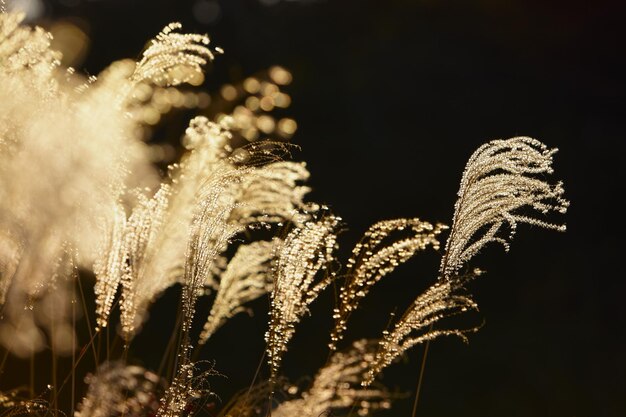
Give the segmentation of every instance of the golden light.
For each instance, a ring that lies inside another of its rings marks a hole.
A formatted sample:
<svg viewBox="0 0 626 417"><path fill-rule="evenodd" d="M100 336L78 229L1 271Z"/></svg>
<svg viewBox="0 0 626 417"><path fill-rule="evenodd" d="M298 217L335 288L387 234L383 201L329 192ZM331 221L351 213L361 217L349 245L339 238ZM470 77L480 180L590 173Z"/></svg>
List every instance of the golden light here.
<svg viewBox="0 0 626 417"><path fill-rule="evenodd" d="M152 97L153 92L153 88L149 85L145 83L139 83L135 88L133 92L133 97L140 101L146 101Z"/></svg>
<svg viewBox="0 0 626 417"><path fill-rule="evenodd" d="M270 96L264 96L260 101L260 108L265 111L270 111L274 109L274 101L272 97Z"/></svg>
<svg viewBox="0 0 626 417"><path fill-rule="evenodd" d="M189 93L184 94L183 102L183 106L186 108L190 109L195 108L198 106L199 100L198 95L192 92L187 92Z"/></svg>
<svg viewBox="0 0 626 417"><path fill-rule="evenodd" d="M198 93L198 107L202 109L203 109L209 106L211 102L211 98L209 94L205 92L202 92Z"/></svg>
<svg viewBox="0 0 626 417"><path fill-rule="evenodd" d="M62 64L66 66L79 66L83 61L87 54L90 42L88 36L79 26L72 22L66 20L62 20L53 24L49 30L52 35L51 47L56 50L62 53Z"/></svg>
<svg viewBox="0 0 626 417"><path fill-rule="evenodd" d="M278 107L282 108L286 108L290 106L291 102L291 98L288 94L282 93L278 93L274 99L274 104Z"/></svg>
<svg viewBox="0 0 626 417"><path fill-rule="evenodd" d="M171 110L172 104L169 99L166 90L162 89L163 88L159 88L154 91L153 97L153 105L160 113L165 113Z"/></svg>
<svg viewBox="0 0 626 417"><path fill-rule="evenodd" d="M264 133L268 134L274 131L275 126L275 122L273 118L271 116L265 115L261 115L257 120L257 125L258 129L262 131Z"/></svg>
<svg viewBox="0 0 626 417"><path fill-rule="evenodd" d="M295 133L297 129L297 125L296 121L290 118L282 118L278 123L278 130L283 134L287 136L291 136Z"/></svg>
<svg viewBox="0 0 626 417"><path fill-rule="evenodd" d="M278 93L279 93L279 89L277 85L272 83L267 82L263 82L261 85L261 91L262 95L267 96L272 96Z"/></svg>
<svg viewBox="0 0 626 417"><path fill-rule="evenodd" d="M157 124L160 120L161 116L161 113L156 109L152 107L146 107L143 111L143 120L148 124L153 125Z"/></svg>
<svg viewBox="0 0 626 417"><path fill-rule="evenodd" d="M259 133L257 129L253 127L249 127L251 128L245 129L242 131L242 135L246 140L251 141L258 139L259 135Z"/></svg>
<svg viewBox="0 0 626 417"><path fill-rule="evenodd" d="M276 83L280 85L289 85L292 81L292 76L290 72L283 68L279 66L272 66L269 71L270 78Z"/></svg>
<svg viewBox="0 0 626 417"><path fill-rule="evenodd" d="M183 106L185 102L185 98L183 94L177 89L172 87L168 88L167 87L166 94L167 98L170 103L175 107L181 107Z"/></svg>
<svg viewBox="0 0 626 417"><path fill-rule="evenodd" d="M255 78L254 77L250 77L245 80L244 81L243 86L245 90L249 93L254 94L258 93L260 91L261 85L259 81Z"/></svg>
<svg viewBox="0 0 626 417"><path fill-rule="evenodd" d="M258 110L260 106L260 101L257 97L253 96L251 96L246 99L245 104L246 106L249 110L254 111Z"/></svg>
<svg viewBox="0 0 626 417"><path fill-rule="evenodd" d="M236 99L237 97L237 91L235 87L229 84L227 84L222 87L220 92L223 98L228 101L232 101Z"/></svg>
<svg viewBox="0 0 626 417"><path fill-rule="evenodd" d="M194 72L189 81L187 82L193 86L198 86L202 85L205 79L204 74L200 72Z"/></svg>

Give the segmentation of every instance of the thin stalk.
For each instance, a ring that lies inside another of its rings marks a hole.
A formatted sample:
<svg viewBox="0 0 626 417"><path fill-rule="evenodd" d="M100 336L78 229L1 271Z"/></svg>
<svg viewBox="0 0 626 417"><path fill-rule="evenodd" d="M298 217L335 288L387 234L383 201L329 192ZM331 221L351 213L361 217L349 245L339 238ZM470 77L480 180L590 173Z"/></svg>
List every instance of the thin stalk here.
<svg viewBox="0 0 626 417"><path fill-rule="evenodd" d="M162 376L167 360L171 354L177 337L177 331L176 331L179 327L182 321L182 317L181 308L179 303L178 313L177 316L177 320L173 329L165 351L158 369L158 375Z"/></svg>
<svg viewBox="0 0 626 417"><path fill-rule="evenodd" d="M91 324L86 306L85 298L83 289L80 277L77 279L81 297L81 302L83 309L83 313L85 317L90 338L90 343L94 357L95 369L98 370L98 357L95 346L93 343L94 339L94 335L92 329Z"/></svg>
<svg viewBox="0 0 626 417"><path fill-rule="evenodd" d="M244 400L244 404L248 403L247 402L252 389L260 372L260 370L263 364L265 359L266 351L264 350L252 380L247 392Z"/></svg>
<svg viewBox="0 0 626 417"><path fill-rule="evenodd" d="M110 328L111 327L107 326L106 331L106 358L107 362L109 361L110 357Z"/></svg>
<svg viewBox="0 0 626 417"><path fill-rule="evenodd" d="M30 398L32 399L34 398L35 386L35 352L31 350L30 354L29 369L30 373L29 378L29 390Z"/></svg>
<svg viewBox="0 0 626 417"><path fill-rule="evenodd" d="M421 389L426 363L428 353L429 349L430 341L429 339L425 344L424 352L423 356L417 385L416 390L412 413L412 417L415 417L419 400L419 396ZM433 325L431 324L429 331L432 331Z"/></svg>
<svg viewBox="0 0 626 417"><path fill-rule="evenodd" d="M74 416L75 408L75 392L76 388L75 381L75 372L71 371L71 416ZM76 334L73 330L72 337L72 367L75 368L76 360ZM74 292L72 302L72 315L73 329L76 329L76 298Z"/></svg>
<svg viewBox="0 0 626 417"><path fill-rule="evenodd" d="M55 337L56 333L55 326L55 321L54 312L50 311L51 323L51 332L52 338L51 342L52 370L52 397L53 399L52 404L54 416L58 417L58 398L57 375L57 361L56 348ZM52 310L52 304L49 308Z"/></svg>

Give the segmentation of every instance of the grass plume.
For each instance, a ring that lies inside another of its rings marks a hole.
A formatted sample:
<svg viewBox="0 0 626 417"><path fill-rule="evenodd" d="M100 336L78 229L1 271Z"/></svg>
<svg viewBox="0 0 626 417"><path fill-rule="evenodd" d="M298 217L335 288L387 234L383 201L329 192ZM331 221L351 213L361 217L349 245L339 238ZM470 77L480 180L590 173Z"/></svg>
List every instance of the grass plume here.
<svg viewBox="0 0 626 417"><path fill-rule="evenodd" d="M71 379L72 410L75 417L219 415L223 417L292 416L314 417L337 410L352 410L363 416L389 407L395 397L379 381L382 371L413 347L445 335L466 339L475 328L458 328L447 318L479 310L465 284L481 273L468 265L488 243L500 243L507 249L520 223L564 232L565 226L549 217L567 212L562 182L549 182L555 150L528 136L489 142L475 150L463 172L449 234L433 282L377 340L350 341L349 349L332 352L304 391L298 389L282 375L282 362L299 324L322 293L335 281L341 281L331 334L331 351L344 339L349 319L380 281L426 248L438 249L446 226L413 217L379 221L366 230L341 271L336 251L342 220L324 206L307 200L309 171L304 163L290 160L292 146L285 142L296 130L295 120L284 118L277 122L268 114L274 107L287 108L291 99L279 88L290 83L292 74L280 67L271 67L265 79L249 77L239 86L224 86L220 105L233 111L205 112L192 118L178 141L172 140L180 157L167 160L163 146L150 142L151 127L188 98L192 109L203 96L181 90L203 78L203 70L222 50L210 48L207 35L182 33L178 22L166 26L147 47L137 62L125 60L114 63L98 76L86 77L60 64L60 54L50 48L51 35L42 29L22 26L24 15L0 12L0 304L0 345L6 350L0 369L15 356L28 359L33 374L35 352L51 350L52 387L40 393L11 390L0 394L0 416L59 416L59 393ZM251 386L222 406L208 381L217 374L211 363L196 359L200 347L220 334L215 332L264 296L269 300L265 352ZM181 286L179 317L158 373L138 365L131 349L157 299L172 286ZM74 373L87 352L93 353L94 369L79 392ZM89 311L77 294L94 274L95 311ZM81 303L91 339L78 341L76 306ZM70 373L57 388L57 357L72 356ZM214 295L208 314L198 322L198 306ZM215 410L207 411L208 398L215 398ZM90 314L97 320L91 328Z"/></svg>

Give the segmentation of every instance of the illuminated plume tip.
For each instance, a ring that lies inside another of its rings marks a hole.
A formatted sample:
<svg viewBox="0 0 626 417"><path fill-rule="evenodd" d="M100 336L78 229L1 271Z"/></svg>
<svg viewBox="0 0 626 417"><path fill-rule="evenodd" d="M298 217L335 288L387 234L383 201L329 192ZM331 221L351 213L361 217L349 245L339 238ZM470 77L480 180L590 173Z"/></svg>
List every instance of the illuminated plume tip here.
<svg viewBox="0 0 626 417"><path fill-rule="evenodd" d="M132 78L138 82L146 80L150 80L160 85L176 85L190 81L196 73L201 73L203 66L214 59L215 55L208 46L210 42L208 35L178 33L177 31L183 27L180 23L171 23L162 30L151 43L149 47L144 51L142 59L138 63Z"/></svg>
<svg viewBox="0 0 626 417"><path fill-rule="evenodd" d="M351 409L359 416L365 416L377 410L389 408L392 394L384 388L378 387L364 388L359 385L368 369L369 365L373 359L377 343L366 340L360 340L353 343L352 347L346 351L335 352L324 367L319 370L314 379L311 387L298 398L280 404L271 414L275 417L289 417L293 416L314 417L327 414L332 410L344 410Z"/></svg>
<svg viewBox="0 0 626 417"><path fill-rule="evenodd" d="M437 237L446 226L440 224L434 225L414 218L412 219L398 219L382 221L371 226L366 232L361 240L353 249L352 256L347 262L346 283L340 288L339 305L334 311L335 327L331 335L331 340L329 347L334 350L337 344L343 337L347 321L352 312L358 308L360 300L366 296L373 285L401 264L407 261L417 252L431 246L436 250L440 247Z"/></svg>
<svg viewBox="0 0 626 417"><path fill-rule="evenodd" d="M308 311L308 307L325 287L332 282L335 276L334 272L329 271L329 266L334 259L333 253L336 245L336 235L338 226L341 218L330 215L324 215L320 220L307 222L303 226L294 228L277 250L273 267L274 287L271 298L270 327L266 335L268 360L271 368L272 379L276 379L283 354L287 351L287 345L295 331L295 326Z"/></svg>
<svg viewBox="0 0 626 417"><path fill-rule="evenodd" d="M551 184L544 180L545 175L553 172L553 156L557 150L548 148L538 140L526 137L517 137L506 140L495 140L480 146L469 159L462 177L451 232L446 245L446 253L442 261L440 271L443 276L449 278L458 272L465 263L479 252L482 247L491 242L501 243L508 251L509 240L514 236L518 223L525 223L549 229L564 231L565 225L550 222L538 217L554 212L564 214L570 204L563 196L564 190L561 182ZM506 223L511 231L503 237L501 230Z"/></svg>
<svg viewBox="0 0 626 417"><path fill-rule="evenodd" d="M449 317L464 313L470 310L478 310L477 304L470 298L462 294L462 286L456 283L442 281L438 281L417 298L391 331L385 331L367 372L362 382L362 386L369 386L380 372L413 346L444 336L456 336L467 342L466 333L476 331L477 328L464 329L450 328L437 329L433 326Z"/></svg>
<svg viewBox="0 0 626 417"><path fill-rule="evenodd" d="M245 245L241 245L221 275L216 297L200 337L200 343L205 343L212 334L230 318L239 313L247 311L244 304L258 298L272 290L272 278L268 268L273 255L273 247L281 241L263 241L255 242Z"/></svg>

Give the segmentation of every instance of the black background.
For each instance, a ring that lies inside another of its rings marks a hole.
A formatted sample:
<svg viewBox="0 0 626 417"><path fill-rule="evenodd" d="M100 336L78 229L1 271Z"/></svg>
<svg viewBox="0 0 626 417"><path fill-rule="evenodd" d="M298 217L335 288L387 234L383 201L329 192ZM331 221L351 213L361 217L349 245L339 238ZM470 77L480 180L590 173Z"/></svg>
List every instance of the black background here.
<svg viewBox="0 0 626 417"><path fill-rule="evenodd" d="M478 320L486 323L466 346L456 340L442 340L431 344L417 416L626 416L626 354L624 293L626 289L622 267L623 232L624 102L626 95L624 45L624 9L610 2L520 1L436 1L424 0L281 2L268 8L252 0L221 0L219 21L203 26L192 18L192 2L168 0L82 2L76 7L53 6L47 9L47 18L78 16L88 22L91 47L83 70L96 75L111 60L138 56L146 41L172 20L183 22L185 30L207 32L226 52L208 72L209 90L277 64L290 68L295 80L287 89L294 102L288 113L300 126L293 141L303 148L293 156L306 161L312 174L310 199L328 204L349 226L340 240L345 255L364 230L376 220L403 216L450 223L461 170L474 149L487 140L521 135L534 137L559 150L555 163L556 177L564 180L571 208L565 218L569 230L563 234L522 226L508 254L493 247L472 262L489 272L470 286L481 308ZM232 320L202 351L228 379L217 379L213 386L226 401L234 388L247 387L262 355L266 300L253 320L243 316ZM350 337L378 336L392 311L402 312L422 288L436 276L438 256L431 252L415 258L379 284L354 320ZM324 294L300 328L284 361L284 373L295 379L311 373L325 361L332 293ZM393 389L414 392L423 350L417 347L385 374L384 382ZM133 356L150 367L159 362L158 333L170 319L156 315L133 346ZM398 401L390 416L411 416L412 398ZM168 296L153 308L168 310Z"/></svg>

